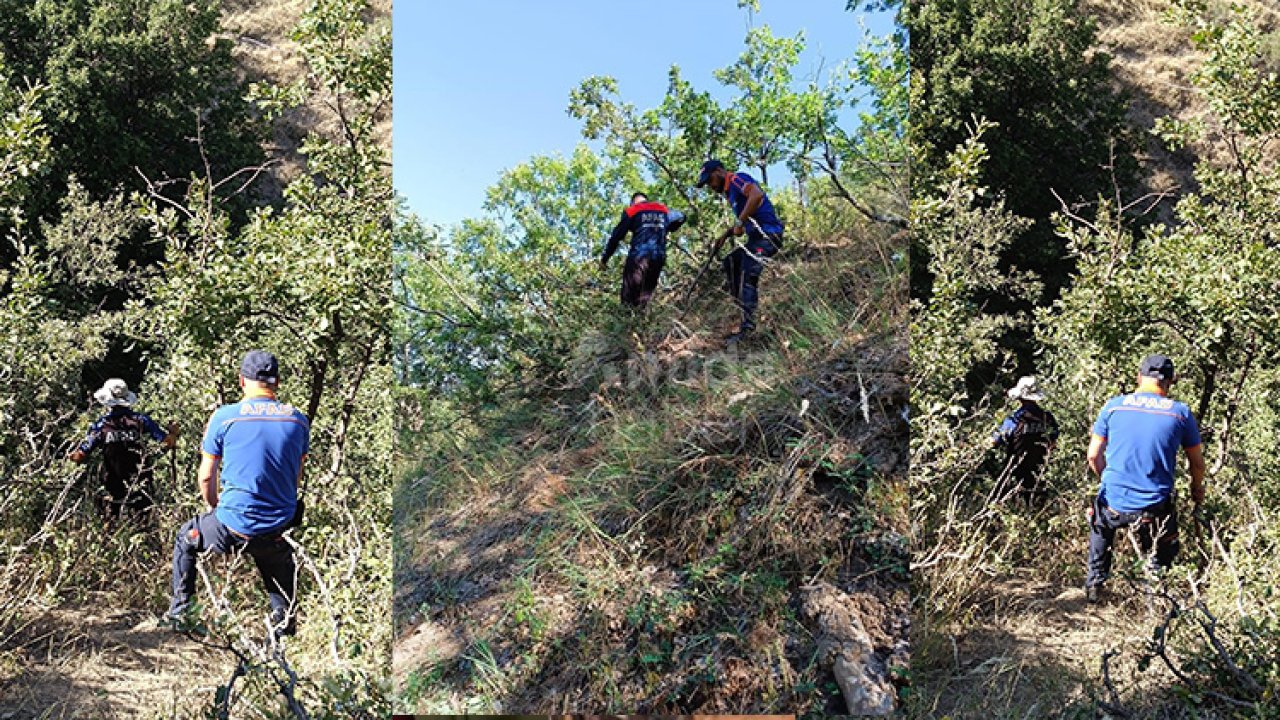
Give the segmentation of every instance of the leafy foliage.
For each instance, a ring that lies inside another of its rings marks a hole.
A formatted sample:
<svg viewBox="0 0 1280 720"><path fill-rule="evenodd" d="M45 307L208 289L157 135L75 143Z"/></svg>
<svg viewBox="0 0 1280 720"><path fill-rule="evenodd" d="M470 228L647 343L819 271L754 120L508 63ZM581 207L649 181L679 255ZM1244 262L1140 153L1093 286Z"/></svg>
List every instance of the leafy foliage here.
<svg viewBox="0 0 1280 720"><path fill-rule="evenodd" d="M732 92L732 100L722 106L707 92L694 90L675 65L670 69L668 93L659 107L643 112L618 99L616 83L608 77L587 78L571 95L570 113L584 121L584 137L602 140L642 159L657 183L652 192L663 197L681 197L694 214L693 223L714 213L709 201L690 196L686 187L703 160L714 156L754 170L766 184L770 165L787 164L802 186L817 174L829 182L815 184L815 189L841 197L869 219L901 227L907 201L905 138L907 53L905 35L870 41L856 52L852 62L832 72L823 86L815 79L797 91L794 70L804 46L803 33L791 38L776 38L767 26L749 31L744 52L736 62L715 72L716 79ZM858 104L861 92L870 97L870 109L862 115L856 129L842 129L836 119L840 110Z"/></svg>
<svg viewBox="0 0 1280 720"><path fill-rule="evenodd" d="M911 330L912 335L910 473L913 523L917 534L913 539L912 592L918 640L915 655L926 674L931 667L930 648L936 631L954 620L983 589L982 582L991 571L995 553L985 551L995 518L986 506L1001 482L983 477L983 462L992 420L988 389L972 389L967 376L978 366L1006 367L1012 363L1011 353L998 342L1003 333L1028 322L1030 317L991 312L982 300L994 292L1026 296L1038 290L1033 274L1007 275L1000 267L1001 255L1030 222L1007 211L1002 199L987 198L990 191L979 183L989 152L984 138L992 124L980 120L972 129L972 136L952 152L941 183L927 194L920 191L912 206L914 240L927 249L933 279L931 296L912 299Z"/></svg>
<svg viewBox="0 0 1280 720"><path fill-rule="evenodd" d="M166 552L181 521L202 510L194 485L200 429L213 406L237 399L236 370L243 352L257 346L275 351L284 370L281 398L305 410L313 425L304 490L306 524L292 533L300 559L300 635L285 657L261 649L262 599L255 579L211 572L205 628L213 661L239 669L209 703L209 711L316 717L379 717L389 713L385 692L389 639L390 543L391 372L389 367L391 192L385 152L373 130L388 110L391 65L387 22L369 23L367 6L356 0L320 0L307 10L293 35L308 71L295 87L246 89L234 81L227 42L214 39L220 17L215 3L104 2L34 3L17 26L65 41L49 58L24 45L27 68L49 67L48 91L6 89L13 132L0 167L33 168L53 179L40 192L64 192L53 211L42 210L48 199L16 180L2 187L14 205L41 222L13 227L0 322L0 403L7 421L0 433L0 483L7 485L0 647L9 653L11 634L55 606L75 606L89 587L104 589L118 605L158 613L169 593ZM178 452L158 460L156 524L128 528L105 539L88 498L97 492L63 456L86 422L81 384L101 373L117 374L122 346L143 362L129 371L150 414L184 428ZM252 196L253 181L266 171L249 129L306 98L333 109L303 142L308 171L287 186L280 207L264 206ZM93 133L119 136L118 154L88 153L81 145ZM119 94L137 93L137 106L119 102ZM102 61L73 70L86 54ZM88 156L101 161L72 176ZM283 691L293 704L276 703Z"/></svg>
<svg viewBox="0 0 1280 720"><path fill-rule="evenodd" d="M55 212L72 175L92 196L103 196L120 188L141 189L140 169L153 178L182 180L208 170L219 177L260 162L260 125L246 104L235 78L230 40L218 36L220 12L215 2L184 3L177 0L75 0L71 2L6 3L0 11L0 24L9 29L0 40L0 52L13 78L43 87L43 114L50 152L40 182L25 204L31 217L45 217ZM131 245L126 257L155 261L158 247ZM10 256L0 249L0 262Z"/></svg>
<svg viewBox="0 0 1280 720"><path fill-rule="evenodd" d="M508 171L489 191L485 206L490 217L463 222L445 244L436 232L409 218L399 230L398 292L410 314L400 320L415 340L398 343L405 362L400 366L403 382L431 387L462 397L493 399L495 390L539 378L531 387L546 390L561 376L574 341L594 321L600 298L590 258L598 251L597 242L608 234L617 220L618 200L643 184L636 163L628 158L597 154L580 145L569 158L539 157Z"/></svg>
<svg viewBox="0 0 1280 720"><path fill-rule="evenodd" d="M1105 391L1126 379L1142 354L1157 349L1180 362L1179 395L1191 405L1205 431L1213 525L1238 538L1211 554L1202 575L1190 577L1191 589L1175 586L1172 593L1208 594L1200 610L1215 619L1216 631L1185 633L1176 642L1176 655L1187 674L1179 678L1191 689L1258 702L1261 689L1280 682L1273 660L1280 637L1257 624L1278 610L1269 588L1275 554L1266 529L1274 526L1280 491L1276 467L1264 449L1274 444L1274 410L1269 397L1277 379L1262 359L1280 350L1275 328L1277 276L1277 218L1274 199L1280 191L1280 171L1270 150L1280 138L1280 81L1263 71L1256 24L1241 10L1215 19L1201 2L1177 2L1170 18L1189 30L1204 60L1192 79L1212 112L1200 124L1158 122L1157 133L1169 143L1198 148L1201 159L1195 168L1199 190L1180 197L1172 221L1138 237L1110 207L1093 223L1062 217L1062 230L1081 269L1071 291L1041 321L1043 342L1050 349L1055 375L1065 388L1072 412L1086 415ZM1236 674L1224 670L1232 661L1243 671ZM1219 642L1232 649L1224 658ZM1190 553L1204 550L1189 543Z"/></svg>
<svg viewBox="0 0 1280 720"><path fill-rule="evenodd" d="M1074 205L1112 194L1113 186L1129 187L1135 170L1124 118L1124 105L1109 87L1109 56L1095 48L1095 25L1077 0L1025 3L1018 0L919 0L906 3L902 20L911 33L911 144L917 160L915 179L921 187L930 187L936 174L945 171L947 153L967 139L967 124L980 117L994 124L986 138L991 150L980 183L1005 200L1010 211L1036 222L1014 241L1002 258L1006 267L1012 262L1041 276L1052 300L1072 269L1054 235L1050 215L1061 207L1057 196ZM928 295L927 249L914 247L913 295Z"/></svg>

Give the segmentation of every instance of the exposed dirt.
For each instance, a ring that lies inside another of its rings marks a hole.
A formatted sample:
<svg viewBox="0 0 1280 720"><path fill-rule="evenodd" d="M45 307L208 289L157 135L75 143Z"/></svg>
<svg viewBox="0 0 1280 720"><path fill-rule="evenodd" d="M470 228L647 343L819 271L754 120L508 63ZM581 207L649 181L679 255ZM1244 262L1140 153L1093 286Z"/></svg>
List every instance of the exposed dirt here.
<svg viewBox="0 0 1280 720"><path fill-rule="evenodd" d="M223 655L203 648L191 640L158 626L152 614L131 610L119 611L88 605L53 609L39 616L17 639L13 675L0 684L0 718L94 719L174 716L175 710L212 698L217 686L228 678L231 666Z"/></svg>
<svg viewBox="0 0 1280 720"><path fill-rule="evenodd" d="M992 579L989 600L976 610L980 617L966 633L951 637L950 648L932 648L933 652L951 657L941 675L926 679L929 705L916 714L921 717L1054 718L1094 718L1099 711L1097 702L1120 704L1140 718L1157 709L1138 706L1140 702L1159 702L1175 678L1157 661L1142 673L1136 669L1140 650L1149 639L1155 616L1137 589L1113 580L1100 603L1087 604L1082 589L1034 579L1028 576ZM1111 651L1116 654L1108 660L1109 677L1116 694L1106 687L1102 674L1103 656Z"/></svg>
<svg viewBox="0 0 1280 720"><path fill-rule="evenodd" d="M1164 17L1171 4L1170 0L1085 0L1084 8L1098 17L1100 45L1113 56L1113 76L1115 85L1130 96L1129 121L1140 133L1144 152L1142 159L1145 191L1155 193L1170 192L1172 197L1160 204L1160 217L1168 217L1178 194L1197 188L1192 172L1197 153L1214 153L1209 147L1174 151L1151 133L1157 118L1166 117L1188 122L1203 118L1208 110L1192 83L1191 76L1200 61L1199 53L1192 48L1189 34L1168 22ZM1252 10L1265 33L1280 30L1280 11L1271 0L1240 0L1239 4Z"/></svg>

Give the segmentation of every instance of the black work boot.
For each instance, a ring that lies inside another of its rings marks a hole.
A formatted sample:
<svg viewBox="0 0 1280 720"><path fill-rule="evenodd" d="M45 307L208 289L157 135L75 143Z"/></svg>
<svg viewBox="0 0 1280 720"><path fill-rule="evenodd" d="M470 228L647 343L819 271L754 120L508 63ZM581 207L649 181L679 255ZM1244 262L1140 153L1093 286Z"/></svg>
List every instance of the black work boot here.
<svg viewBox="0 0 1280 720"><path fill-rule="evenodd" d="M743 324L739 330L727 336L725 339L726 345L731 345L739 343L748 339L754 334L754 325Z"/></svg>

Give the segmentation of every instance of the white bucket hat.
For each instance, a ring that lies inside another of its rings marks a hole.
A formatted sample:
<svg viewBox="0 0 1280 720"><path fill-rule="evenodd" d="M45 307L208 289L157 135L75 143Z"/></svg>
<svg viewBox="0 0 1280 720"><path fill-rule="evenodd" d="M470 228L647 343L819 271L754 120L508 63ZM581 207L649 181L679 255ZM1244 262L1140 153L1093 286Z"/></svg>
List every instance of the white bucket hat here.
<svg viewBox="0 0 1280 720"><path fill-rule="evenodd" d="M1046 396L1038 387L1038 384L1034 376L1025 376L1020 378L1016 385L1006 393L1009 398L1017 400L1025 400L1035 402L1043 401Z"/></svg>
<svg viewBox="0 0 1280 720"><path fill-rule="evenodd" d="M137 395L129 389L124 380L117 378L107 379L102 388L94 392L94 399L106 407L125 406L132 406L137 400Z"/></svg>

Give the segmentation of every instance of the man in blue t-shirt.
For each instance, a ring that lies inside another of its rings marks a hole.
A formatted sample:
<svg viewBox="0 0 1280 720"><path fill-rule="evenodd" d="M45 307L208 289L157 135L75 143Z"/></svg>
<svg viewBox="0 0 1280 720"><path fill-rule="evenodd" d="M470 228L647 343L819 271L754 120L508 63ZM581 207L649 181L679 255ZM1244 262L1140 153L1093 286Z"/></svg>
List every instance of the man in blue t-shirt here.
<svg viewBox="0 0 1280 720"><path fill-rule="evenodd" d="M201 552L247 553L254 559L269 596L274 633L289 635L295 631L294 595L296 570L291 548L282 534L295 524L303 462L309 450L309 421L299 410L276 399L280 371L275 357L266 351L254 350L244 355L238 380L245 396L240 402L220 407L210 418L203 440L199 482L201 495L212 509L183 525L176 539L173 562L173 599L166 617L177 620L187 609L196 591L196 561Z"/></svg>
<svg viewBox="0 0 1280 720"><path fill-rule="evenodd" d="M600 265L602 271L606 269L608 262L627 233L631 233L631 244L624 266L621 300L624 304L644 310L656 289L660 275L665 264L667 236L685 221L685 215L660 203L650 202L643 193L635 193L606 243Z"/></svg>
<svg viewBox="0 0 1280 720"><path fill-rule="evenodd" d="M742 322L738 331L727 338L732 342L744 339L755 327L755 312L758 305L758 284L765 265L781 247L784 228L767 196L753 178L745 173L729 173L721 162L713 159L703 164L696 186L700 188L709 185L715 192L724 194L737 217L737 221L730 231L735 238L746 234L746 241L737 246L723 261L729 289L742 311Z"/></svg>
<svg viewBox="0 0 1280 720"><path fill-rule="evenodd" d="M1150 355L1141 362L1136 392L1112 398L1104 406L1093 426L1088 456L1089 465L1101 477L1101 486L1090 513L1090 544L1086 596L1089 602L1097 602L1101 586L1109 577L1112 561L1111 550L1117 528L1133 525L1141 550L1150 557L1149 566L1157 574L1170 567L1179 549L1177 521L1174 504L1174 476L1178 448L1187 455L1191 476L1191 497L1197 509L1203 501L1205 468L1198 425L1188 406L1167 397L1175 378L1173 361L1162 355Z"/></svg>

